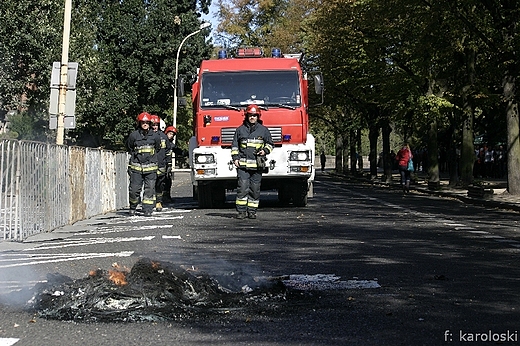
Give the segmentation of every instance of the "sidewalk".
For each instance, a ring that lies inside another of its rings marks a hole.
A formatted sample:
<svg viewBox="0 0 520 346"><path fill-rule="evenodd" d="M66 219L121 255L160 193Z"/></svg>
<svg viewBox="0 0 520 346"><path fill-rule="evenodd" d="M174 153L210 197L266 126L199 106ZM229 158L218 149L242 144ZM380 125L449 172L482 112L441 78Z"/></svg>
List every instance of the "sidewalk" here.
<svg viewBox="0 0 520 346"><path fill-rule="evenodd" d="M410 187L411 191L445 197L449 197L459 199L465 203L508 210L512 210L520 212L520 195L516 196L510 195L507 191L507 179L501 179L486 178L478 180L484 188L485 192L483 196L479 196L471 191L468 194L468 188L458 187L449 187L449 178L446 173L441 173L440 180L440 186L437 188L430 188L426 179L426 174L420 173L415 174L415 178ZM392 175L392 181L390 184L392 188L401 189L399 173L394 171ZM389 183L381 182L380 184L387 185Z"/></svg>

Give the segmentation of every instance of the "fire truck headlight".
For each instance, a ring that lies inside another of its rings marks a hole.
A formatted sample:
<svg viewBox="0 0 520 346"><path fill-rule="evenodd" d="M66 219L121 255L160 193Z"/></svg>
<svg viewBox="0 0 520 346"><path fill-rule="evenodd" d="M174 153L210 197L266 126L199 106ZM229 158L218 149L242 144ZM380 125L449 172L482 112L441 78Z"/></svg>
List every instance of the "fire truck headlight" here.
<svg viewBox="0 0 520 346"><path fill-rule="evenodd" d="M290 154L290 161L309 161L310 157L309 151L292 151Z"/></svg>
<svg viewBox="0 0 520 346"><path fill-rule="evenodd" d="M195 163L198 164L204 164L215 163L214 155L210 154L195 154Z"/></svg>

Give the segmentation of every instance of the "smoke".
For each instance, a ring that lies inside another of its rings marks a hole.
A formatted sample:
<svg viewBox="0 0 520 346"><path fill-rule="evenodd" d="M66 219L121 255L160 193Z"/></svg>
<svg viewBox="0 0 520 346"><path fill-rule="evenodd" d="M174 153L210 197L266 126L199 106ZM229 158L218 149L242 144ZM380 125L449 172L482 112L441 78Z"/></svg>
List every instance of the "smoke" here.
<svg viewBox="0 0 520 346"><path fill-rule="evenodd" d="M33 295L32 288L38 283L43 281L37 273L30 266L18 265L14 265L15 261L7 255L0 255L0 304L15 307L23 307L32 296ZM16 262L20 263L17 259Z"/></svg>

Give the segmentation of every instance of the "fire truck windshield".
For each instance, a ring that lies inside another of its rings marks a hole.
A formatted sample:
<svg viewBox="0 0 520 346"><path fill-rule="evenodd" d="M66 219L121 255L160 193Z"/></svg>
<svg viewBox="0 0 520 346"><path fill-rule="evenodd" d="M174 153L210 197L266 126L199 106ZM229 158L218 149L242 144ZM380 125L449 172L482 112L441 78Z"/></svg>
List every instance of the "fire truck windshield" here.
<svg viewBox="0 0 520 346"><path fill-rule="evenodd" d="M201 80L201 108L211 108L233 106L239 107L250 104L261 104L273 107L296 107L301 105L301 97L298 73L297 71L242 71L238 72L208 72L203 74Z"/></svg>

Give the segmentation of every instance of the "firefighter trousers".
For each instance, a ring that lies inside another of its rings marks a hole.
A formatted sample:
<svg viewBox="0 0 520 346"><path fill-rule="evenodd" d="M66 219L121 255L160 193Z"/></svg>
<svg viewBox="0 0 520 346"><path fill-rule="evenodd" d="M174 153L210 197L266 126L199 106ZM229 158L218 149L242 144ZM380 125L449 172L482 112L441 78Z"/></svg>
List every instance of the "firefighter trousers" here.
<svg viewBox="0 0 520 346"><path fill-rule="evenodd" d="M236 198L236 211L241 212L256 213L259 205L260 192L261 186L262 172L258 170L251 170L237 169L238 181L237 191Z"/></svg>
<svg viewBox="0 0 520 346"><path fill-rule="evenodd" d="M163 202L163 196L165 187L166 177L166 173L157 173L157 176L155 186L156 202Z"/></svg>
<svg viewBox="0 0 520 346"><path fill-rule="evenodd" d="M129 191L129 195L130 209L135 209L139 203L140 200L141 190L143 190L143 196L141 201L142 207L143 212L151 212L155 206L155 187L157 175L157 171L147 172L142 172L131 170L129 172L130 178Z"/></svg>

